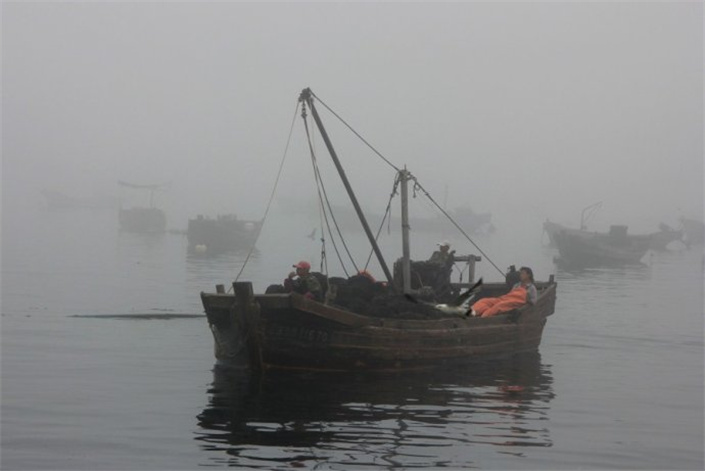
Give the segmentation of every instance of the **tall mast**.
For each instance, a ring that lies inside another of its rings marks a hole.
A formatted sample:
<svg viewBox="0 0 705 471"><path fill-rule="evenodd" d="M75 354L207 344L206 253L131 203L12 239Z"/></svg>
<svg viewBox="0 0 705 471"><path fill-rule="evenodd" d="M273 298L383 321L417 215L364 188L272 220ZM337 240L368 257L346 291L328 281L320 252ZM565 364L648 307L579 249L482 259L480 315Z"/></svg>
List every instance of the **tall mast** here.
<svg viewBox="0 0 705 471"><path fill-rule="evenodd" d="M401 215L403 256L402 261L403 285L403 292L408 294L411 290L410 248L409 231L408 193L408 181L411 175L405 168L399 172L400 176L401 192Z"/></svg>
<svg viewBox="0 0 705 471"><path fill-rule="evenodd" d="M393 278L390 272L359 204L345 173L319 116L313 102L310 88L306 88L301 93L299 100L307 104L309 108L333 161L335 165L365 232L372 246L374 252L388 281L391 288L394 289Z"/></svg>

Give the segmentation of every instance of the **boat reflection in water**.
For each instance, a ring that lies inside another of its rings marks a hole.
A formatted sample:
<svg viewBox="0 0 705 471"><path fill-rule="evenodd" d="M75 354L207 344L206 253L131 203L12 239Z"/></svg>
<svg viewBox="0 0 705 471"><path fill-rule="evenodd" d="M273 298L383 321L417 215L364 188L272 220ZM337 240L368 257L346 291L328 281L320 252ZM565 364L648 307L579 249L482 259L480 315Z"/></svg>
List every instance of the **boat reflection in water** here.
<svg viewBox="0 0 705 471"><path fill-rule="evenodd" d="M196 438L209 456L207 464L255 468L302 467L310 469L317 465L340 467L466 467L476 465L473 459L493 452L523 457L527 447L551 447L552 442L547 424L549 403L554 396L550 366L542 363L539 353L529 353L464 368L423 373L371 374L347 374L287 372L259 375L250 374L246 369L215 369L207 408L197 417L201 430Z"/></svg>

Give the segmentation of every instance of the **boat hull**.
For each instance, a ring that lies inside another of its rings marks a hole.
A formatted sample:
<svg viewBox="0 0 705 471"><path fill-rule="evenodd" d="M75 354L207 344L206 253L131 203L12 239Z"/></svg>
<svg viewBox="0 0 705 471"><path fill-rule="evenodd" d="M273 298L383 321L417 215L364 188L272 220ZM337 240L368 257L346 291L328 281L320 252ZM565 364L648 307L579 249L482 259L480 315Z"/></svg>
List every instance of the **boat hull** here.
<svg viewBox="0 0 705 471"><path fill-rule="evenodd" d="M216 219L200 217L189 220L187 234L190 252L198 252L197 247L202 247L205 252L213 254L238 250L247 250L255 244L262 222L240 220L231 214L226 216L220 216Z"/></svg>
<svg viewBox="0 0 705 471"><path fill-rule="evenodd" d="M637 236L615 237L609 234L590 233L571 230L565 230L553 234L560 256L556 261L561 265L573 267L587 267L618 266L640 264L641 260L650 248L651 238L647 236Z"/></svg>
<svg viewBox="0 0 705 471"><path fill-rule="evenodd" d="M364 316L306 299L296 294L251 296L251 288L236 282L241 295L201 294L202 299L215 341L215 356L220 363L246 363L255 370L277 368L336 371L377 370L421 370L538 350L547 316L553 313L555 305L555 282L542 288L537 304L490 318L451 317L429 320L392 319Z"/></svg>

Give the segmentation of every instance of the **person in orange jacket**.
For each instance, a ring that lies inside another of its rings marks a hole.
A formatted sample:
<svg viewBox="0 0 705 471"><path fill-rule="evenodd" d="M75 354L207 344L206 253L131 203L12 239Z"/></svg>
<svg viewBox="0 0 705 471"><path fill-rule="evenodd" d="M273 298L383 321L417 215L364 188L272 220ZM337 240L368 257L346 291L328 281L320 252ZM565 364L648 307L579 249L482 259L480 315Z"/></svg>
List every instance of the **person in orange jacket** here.
<svg viewBox="0 0 705 471"><path fill-rule="evenodd" d="M469 315L479 317L489 317L518 308L528 303L532 305L536 303L537 297L537 290L534 284L533 272L531 268L527 267L522 267L519 271L520 281L513 286L509 293L499 297L483 298L474 303L471 311Z"/></svg>

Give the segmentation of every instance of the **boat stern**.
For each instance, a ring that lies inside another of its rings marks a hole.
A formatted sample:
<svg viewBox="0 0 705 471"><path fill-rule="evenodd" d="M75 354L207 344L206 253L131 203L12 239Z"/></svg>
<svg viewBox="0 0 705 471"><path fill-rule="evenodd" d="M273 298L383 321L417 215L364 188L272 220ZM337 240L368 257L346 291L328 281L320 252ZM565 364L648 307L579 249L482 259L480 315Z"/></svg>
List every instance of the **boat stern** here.
<svg viewBox="0 0 705 471"><path fill-rule="evenodd" d="M232 293L225 293L223 285L216 285L216 293L201 292L201 298L212 334L214 338L214 354L219 363L228 365L243 364L257 365L257 361L250 361L252 355L258 358L259 354L256 347L252 341L251 335L256 334L256 325L259 314L259 306L254 300L251 282L234 282Z"/></svg>

